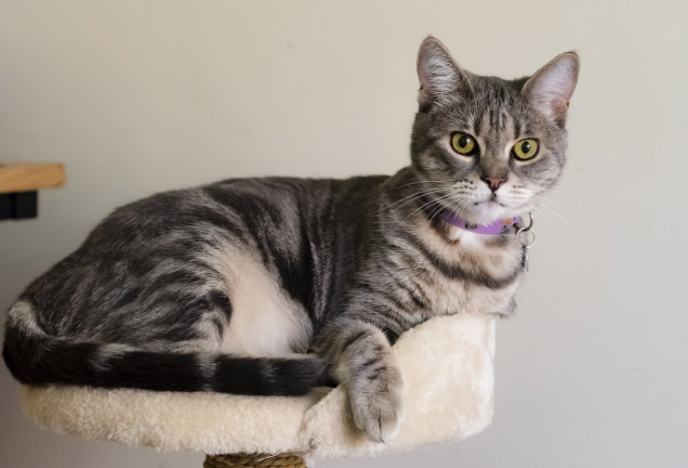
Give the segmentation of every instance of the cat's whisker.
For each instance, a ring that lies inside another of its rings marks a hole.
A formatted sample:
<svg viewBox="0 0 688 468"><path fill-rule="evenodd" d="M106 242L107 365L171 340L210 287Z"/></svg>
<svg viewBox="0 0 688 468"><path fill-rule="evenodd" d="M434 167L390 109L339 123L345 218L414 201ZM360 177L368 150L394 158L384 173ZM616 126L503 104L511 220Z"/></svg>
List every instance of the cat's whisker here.
<svg viewBox="0 0 688 468"><path fill-rule="evenodd" d="M462 199L461 197L462 193L451 193L449 197L448 196L446 201L451 205L457 203L461 203ZM433 218L439 213L441 213L444 208L442 205L438 204L437 212L433 214ZM456 213L459 213L455 210L452 210Z"/></svg>
<svg viewBox="0 0 688 468"><path fill-rule="evenodd" d="M441 213L444 208L443 206L438 203L436 207L434 209L430 217L431 223L437 215ZM452 195L448 197L449 202L451 203L452 198L459 195L455 194L449 194Z"/></svg>
<svg viewBox="0 0 688 468"><path fill-rule="evenodd" d="M551 227L554 232L558 234L558 233L554 224L550 221L548 216L547 216L541 211L536 207L532 207L531 210L536 213Z"/></svg>
<svg viewBox="0 0 688 468"><path fill-rule="evenodd" d="M577 214L573 212L573 211L549 198L545 198L545 196L544 196L539 200L542 202L552 203L568 213L574 216Z"/></svg>
<svg viewBox="0 0 688 468"><path fill-rule="evenodd" d="M422 190L414 193L401 199L394 202L382 208L375 212L375 214L381 213L382 212L392 207L397 204L402 202L410 198L419 196L423 196L423 192Z"/></svg>
<svg viewBox="0 0 688 468"><path fill-rule="evenodd" d="M564 245L561 234L554 224L546 214L542 211L537 209L541 204L543 194L541 193L536 194L525 202L515 207L515 210L519 211L523 209L529 212L533 212L537 214L540 219L541 217L546 224L550 227L555 234L557 241L560 245Z"/></svg>
<svg viewBox="0 0 688 468"><path fill-rule="evenodd" d="M407 202L408 204L416 199L424 197L426 195L443 191L445 188L434 188L431 190L424 190L418 191L413 194L396 201L378 210L375 214L382 212L389 209L395 205L404 202L405 200L412 199ZM395 211L407 204L405 203L394 210Z"/></svg>
<svg viewBox="0 0 688 468"><path fill-rule="evenodd" d="M413 182L406 184L400 186L399 188L404 188L411 185L418 184L422 184L429 183L427 184L438 183L443 183L453 185L450 181L438 181L422 180L424 181L419 181Z"/></svg>
<svg viewBox="0 0 688 468"><path fill-rule="evenodd" d="M461 215L468 207L468 201L463 199L463 198L458 197L455 201L455 207L454 211L458 214Z"/></svg>
<svg viewBox="0 0 688 468"><path fill-rule="evenodd" d="M536 207L532 207L532 211L536 213L541 218L550 226L555 235L557 242L560 246L564 246L565 244L560 233L556 228L556 227L545 213L541 211Z"/></svg>
<svg viewBox="0 0 688 468"><path fill-rule="evenodd" d="M394 213L410 203L411 203L428 195L445 192L446 190L445 188L441 188L439 189L428 191L426 191L410 200L407 201L401 205L394 208L391 212Z"/></svg>
<svg viewBox="0 0 688 468"><path fill-rule="evenodd" d="M600 204L589 199L585 198L573 193L561 190L551 188L546 190L549 192L553 192L559 194L563 194L578 198L579 199L586 202L601 208L606 209L608 208Z"/></svg>
<svg viewBox="0 0 688 468"><path fill-rule="evenodd" d="M454 194L449 194L438 198L434 200L431 200L425 203L415 210L402 221L404 223L413 216L419 211L423 209L427 206L438 201L453 195Z"/></svg>
<svg viewBox="0 0 688 468"><path fill-rule="evenodd" d="M559 217L569 226L579 242L580 242L580 236L577 231L571 223L563 216L559 213L553 209L549 207L544 204L540 204L541 207L547 209Z"/></svg>

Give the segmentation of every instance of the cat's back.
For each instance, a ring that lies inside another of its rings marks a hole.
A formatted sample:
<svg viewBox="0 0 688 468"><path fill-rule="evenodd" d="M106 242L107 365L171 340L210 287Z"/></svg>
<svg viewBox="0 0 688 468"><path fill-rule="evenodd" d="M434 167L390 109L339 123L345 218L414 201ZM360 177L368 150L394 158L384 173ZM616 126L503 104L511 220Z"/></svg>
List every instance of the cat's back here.
<svg viewBox="0 0 688 468"><path fill-rule="evenodd" d="M346 179L259 178L231 179L198 187L159 193L118 208L95 227L81 246L29 285L20 298L34 304L41 325L51 334L84 336L99 328L106 335L121 334L123 329L115 324L129 321L132 316L145 313L152 300L168 291L202 290L217 272L217 254L239 253L276 272L289 297L310 310L318 303L313 290L314 265L313 251L327 250L339 222L354 226L365 218L366 204L375 199L387 176L373 176ZM102 336L101 339L121 339L121 336Z"/></svg>

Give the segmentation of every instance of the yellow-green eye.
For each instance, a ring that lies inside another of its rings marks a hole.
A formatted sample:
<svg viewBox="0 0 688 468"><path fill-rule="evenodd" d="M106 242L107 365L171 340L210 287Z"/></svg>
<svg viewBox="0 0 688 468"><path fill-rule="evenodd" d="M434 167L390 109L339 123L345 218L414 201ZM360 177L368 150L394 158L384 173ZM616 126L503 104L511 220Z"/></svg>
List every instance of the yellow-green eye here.
<svg viewBox="0 0 688 468"><path fill-rule="evenodd" d="M459 132L455 132L452 136L451 140L453 149L460 154L465 155L471 155L476 153L478 148L474 138L467 134Z"/></svg>
<svg viewBox="0 0 688 468"><path fill-rule="evenodd" d="M527 160L533 158L538 152L539 146L537 140L531 139L526 139L518 141L513 148L513 153L516 158L520 160Z"/></svg>

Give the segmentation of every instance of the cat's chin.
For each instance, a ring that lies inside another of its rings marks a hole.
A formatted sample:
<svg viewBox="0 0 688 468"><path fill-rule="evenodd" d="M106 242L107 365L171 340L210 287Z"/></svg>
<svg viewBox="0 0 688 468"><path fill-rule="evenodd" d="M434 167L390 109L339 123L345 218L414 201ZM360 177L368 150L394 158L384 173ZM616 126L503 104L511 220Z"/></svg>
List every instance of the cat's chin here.
<svg viewBox="0 0 688 468"><path fill-rule="evenodd" d="M499 220L506 219L521 215L521 213L516 213L513 208L493 201L488 201L480 203L476 207L477 209L465 212L460 215L469 223L487 225Z"/></svg>

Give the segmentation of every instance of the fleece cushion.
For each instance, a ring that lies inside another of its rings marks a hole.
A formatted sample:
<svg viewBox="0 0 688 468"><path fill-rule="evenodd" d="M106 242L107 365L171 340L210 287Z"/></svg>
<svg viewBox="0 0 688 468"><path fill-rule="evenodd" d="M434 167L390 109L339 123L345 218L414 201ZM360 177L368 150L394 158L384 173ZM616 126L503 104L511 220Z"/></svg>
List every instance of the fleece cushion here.
<svg viewBox="0 0 688 468"><path fill-rule="evenodd" d="M460 440L483 430L491 422L493 407L495 320L488 316L458 315L432 319L402 335L393 347L405 382L406 417L397 438L386 444L370 442L355 426L348 410L345 391L341 386L334 389L319 388L307 397L258 397L203 393L153 392L127 389L109 390L79 387L21 387L21 406L26 415L40 426L62 434L74 434L88 439L111 440L130 445L152 447L162 451L199 451L211 454L246 452L257 453L305 452L307 460L347 456L367 456L408 450L435 443Z"/></svg>

